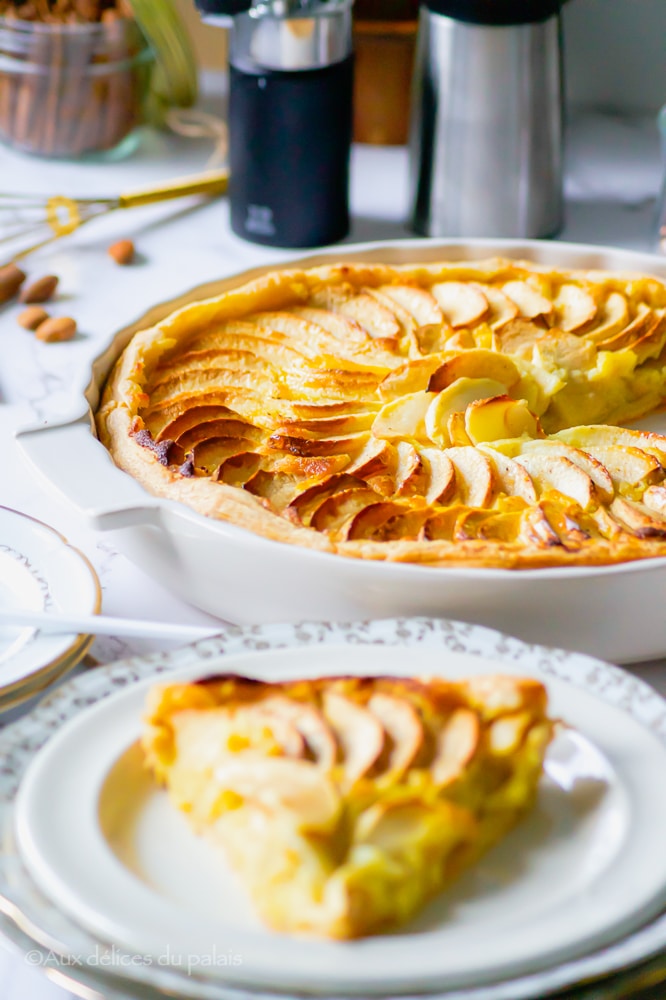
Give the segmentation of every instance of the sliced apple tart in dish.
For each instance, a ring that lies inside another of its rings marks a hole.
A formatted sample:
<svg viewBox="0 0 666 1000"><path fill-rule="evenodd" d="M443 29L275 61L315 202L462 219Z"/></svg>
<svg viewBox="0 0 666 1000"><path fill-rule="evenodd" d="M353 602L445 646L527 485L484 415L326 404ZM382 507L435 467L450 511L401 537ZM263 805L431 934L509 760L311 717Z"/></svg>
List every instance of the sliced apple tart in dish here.
<svg viewBox="0 0 666 1000"><path fill-rule="evenodd" d="M547 715L547 696L543 685L536 680L497 675L450 682L438 678L344 677L269 683L226 674L195 682L160 685L151 690L142 742L148 767L167 788L173 803L187 814L194 828L221 846L250 895L262 919L275 930L344 939L371 934L403 924L512 828L533 804L553 726Z"/></svg>
<svg viewBox="0 0 666 1000"><path fill-rule="evenodd" d="M654 277L596 271L554 270L531 263L495 258L483 261L399 266L354 264L276 271L215 298L191 304L133 337L107 380L97 418L98 434L117 464L153 492L272 539L351 557L435 565L510 568L606 564L666 554L666 437L619 426L658 409L666 397L666 285Z"/></svg>

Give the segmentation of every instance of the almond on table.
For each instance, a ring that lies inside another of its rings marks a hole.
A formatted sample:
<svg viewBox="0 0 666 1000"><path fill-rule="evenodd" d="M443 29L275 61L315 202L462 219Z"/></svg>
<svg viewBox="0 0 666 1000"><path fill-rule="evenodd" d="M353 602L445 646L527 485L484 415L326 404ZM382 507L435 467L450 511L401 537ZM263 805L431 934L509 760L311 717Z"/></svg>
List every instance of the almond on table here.
<svg viewBox="0 0 666 1000"><path fill-rule="evenodd" d="M76 321L70 317L53 317L45 320L36 328L35 333L36 337L45 342L59 342L71 340L76 333L77 327Z"/></svg>
<svg viewBox="0 0 666 1000"><path fill-rule="evenodd" d="M133 241L125 239L112 244L108 249L108 253L116 263L122 266L131 264L135 256L135 247Z"/></svg>
<svg viewBox="0 0 666 1000"><path fill-rule="evenodd" d="M16 321L25 329L34 331L43 323L49 319L49 314L44 308L38 305L31 305L20 313Z"/></svg>
<svg viewBox="0 0 666 1000"><path fill-rule="evenodd" d="M20 301L26 304L41 303L45 302L52 298L58 286L59 279L56 275L48 274L37 279L24 286L21 290L19 297Z"/></svg>
<svg viewBox="0 0 666 1000"><path fill-rule="evenodd" d="M11 263L0 268L0 304L7 302L16 295L26 278L26 274L16 265Z"/></svg>

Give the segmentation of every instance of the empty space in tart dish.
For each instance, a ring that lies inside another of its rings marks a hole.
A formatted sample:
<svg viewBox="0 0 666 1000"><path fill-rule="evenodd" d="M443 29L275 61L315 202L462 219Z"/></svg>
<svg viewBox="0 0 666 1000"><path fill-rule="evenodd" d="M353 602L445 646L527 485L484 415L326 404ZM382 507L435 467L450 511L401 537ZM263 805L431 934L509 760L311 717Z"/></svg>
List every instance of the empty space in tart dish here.
<svg viewBox="0 0 666 1000"><path fill-rule="evenodd" d="M518 927L571 902L612 865L627 836L629 814L626 794L607 759L587 740L573 731L562 731L549 748L535 806L506 837L402 929L390 933L392 937L443 933L455 939L460 932L477 934L479 946L500 922ZM194 915L219 924L222 937L225 924L264 935L274 934L260 921L242 885L228 865L221 847L196 833L146 771L141 747L135 743L115 761L102 787L99 802L99 818L103 836L117 860L154 894L179 908L184 922Z"/></svg>

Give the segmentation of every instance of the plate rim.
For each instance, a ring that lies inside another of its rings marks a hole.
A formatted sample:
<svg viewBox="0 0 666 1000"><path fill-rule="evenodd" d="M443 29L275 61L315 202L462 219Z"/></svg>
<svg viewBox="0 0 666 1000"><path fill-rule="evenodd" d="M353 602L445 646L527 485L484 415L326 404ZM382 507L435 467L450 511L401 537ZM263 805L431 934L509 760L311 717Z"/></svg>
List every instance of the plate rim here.
<svg viewBox="0 0 666 1000"><path fill-rule="evenodd" d="M573 669L576 683L599 693L606 701L621 706L666 742L666 700L644 682L619 668L579 653L530 645L489 628L441 619L413 618L380 620L333 625L323 622L288 625L222 627L219 636L167 654L153 654L120 661L76 678L46 696L36 710L0 733L0 745L9 743L9 774L0 775L0 818L4 827L11 812L18 776L37 747L47 741L42 728L46 725L58 728L63 710L73 714L84 704L91 704L145 676L159 675L197 656L205 670L205 661L226 652L285 645L295 638L298 644L323 642L333 634L347 636L347 641L372 641L377 630L392 628L398 635L401 629L431 628L441 632L442 645L518 662L526 654L539 660L546 671L567 680ZM445 1000L514 1000L542 995L586 979L602 977L638 962L661 950L666 940L666 915L657 918L621 942L549 971L483 988L438 994ZM34 886L25 883L25 872L18 879L15 855L11 855L15 900L8 893L6 860L0 861L0 909L18 911L28 922L30 908L34 906ZM203 996L211 996L202 982L164 969L156 978L184 996ZM81 929L72 924L60 927L57 913L50 912L47 904L46 923L71 942L80 941ZM54 934L42 928L45 917L43 899L32 916L32 927L54 944ZM220 982L215 988L234 998L247 994ZM100 941L83 936L87 947L100 947ZM144 972L143 981L155 986L155 977ZM64 955L73 948L65 941L59 942ZM133 977L141 982L142 972L132 968ZM16 738L19 742L12 752L11 745Z"/></svg>
<svg viewBox="0 0 666 1000"><path fill-rule="evenodd" d="M84 657L94 640L94 636L86 633L75 634L67 647L35 669L28 672L24 677L6 684L0 684L0 714L14 708L25 701L43 692L48 685L64 677ZM101 583L92 562L79 548L70 543L66 537L54 527L38 518L5 505L0 505L0 517L9 516L27 524L30 531L41 530L53 537L59 547L68 551L80 564L92 586L93 602L87 613L100 614L102 602Z"/></svg>

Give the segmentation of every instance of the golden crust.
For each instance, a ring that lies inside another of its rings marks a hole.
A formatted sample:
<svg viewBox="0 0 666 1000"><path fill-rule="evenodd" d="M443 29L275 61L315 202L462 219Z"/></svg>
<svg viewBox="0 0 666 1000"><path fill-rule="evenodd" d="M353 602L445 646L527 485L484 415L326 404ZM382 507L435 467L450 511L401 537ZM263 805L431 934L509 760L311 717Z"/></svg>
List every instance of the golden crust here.
<svg viewBox="0 0 666 1000"><path fill-rule="evenodd" d="M131 340L107 380L97 418L98 434L117 464L155 494L185 503L204 515L229 521L271 539L356 558L446 566L517 568L605 564L666 554L666 437L624 430L614 426L654 410L666 397L666 287L655 278L631 274L552 270L527 262L492 260L397 267L342 264L299 271L277 271L213 299L189 305Z"/></svg>
<svg viewBox="0 0 666 1000"><path fill-rule="evenodd" d="M186 812L195 829L221 844L251 894L262 918L275 929L341 938L358 937L403 923L516 824L533 803L547 746L553 734L544 686L532 679L498 675L478 677L456 683L437 678L335 677L268 683L235 676L212 677L199 682L161 685L151 690L142 742L148 767L166 785L174 805Z"/></svg>

